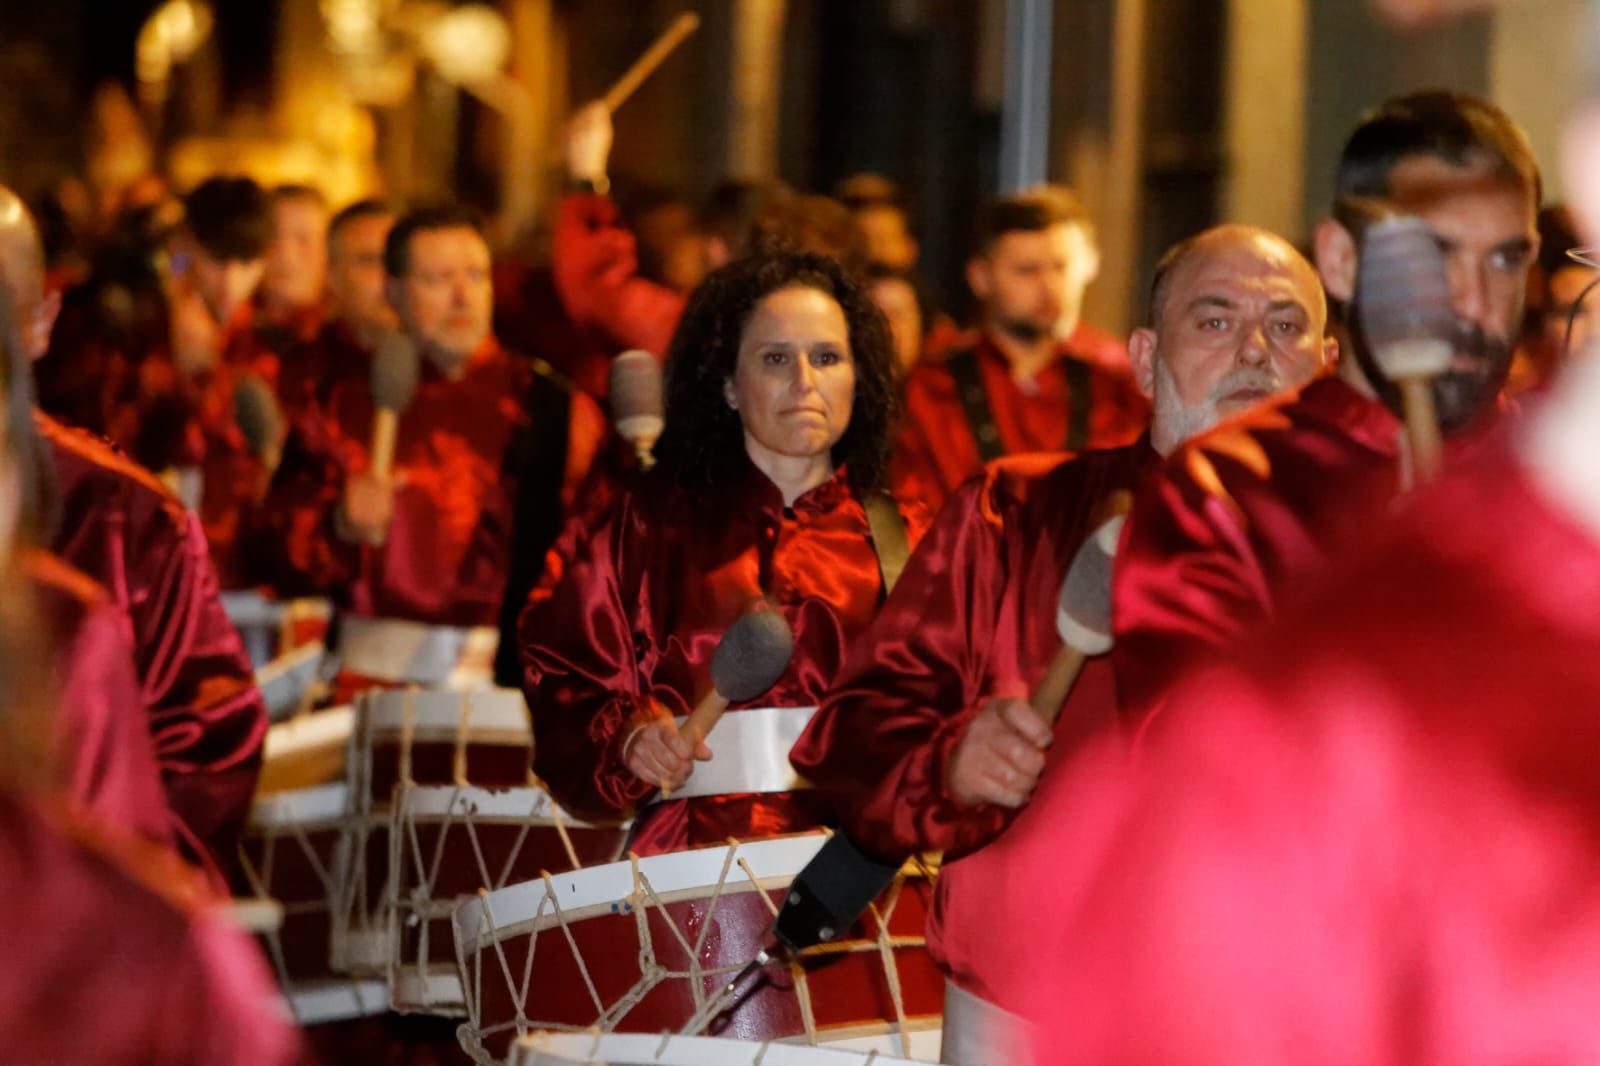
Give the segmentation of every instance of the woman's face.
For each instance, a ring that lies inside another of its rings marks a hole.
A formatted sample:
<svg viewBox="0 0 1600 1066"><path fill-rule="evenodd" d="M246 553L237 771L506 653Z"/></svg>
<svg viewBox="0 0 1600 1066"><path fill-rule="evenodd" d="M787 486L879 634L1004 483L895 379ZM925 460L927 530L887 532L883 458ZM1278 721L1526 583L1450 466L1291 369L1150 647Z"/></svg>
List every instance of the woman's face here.
<svg viewBox="0 0 1600 1066"><path fill-rule="evenodd" d="M844 312L833 298L814 288L797 285L774 291L760 301L749 316L740 341L735 373L728 385L728 398L739 412L749 446L787 457L808 458L826 454L845 432L851 419L856 377Z"/></svg>

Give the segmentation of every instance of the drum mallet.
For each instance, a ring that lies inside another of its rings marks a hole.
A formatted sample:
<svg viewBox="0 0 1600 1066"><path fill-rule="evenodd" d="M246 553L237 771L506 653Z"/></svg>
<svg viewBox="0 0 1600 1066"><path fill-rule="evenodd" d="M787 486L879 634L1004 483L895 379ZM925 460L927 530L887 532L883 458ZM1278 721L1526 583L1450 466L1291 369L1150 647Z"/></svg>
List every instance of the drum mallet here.
<svg viewBox="0 0 1600 1066"><path fill-rule="evenodd" d="M1454 352L1455 312L1442 252L1433 231L1420 219L1399 214L1374 223L1364 233L1357 283L1356 309L1368 347L1381 370L1400 389L1406 429L1419 481L1428 481L1438 473L1442 451L1432 385L1436 377L1449 371Z"/></svg>
<svg viewBox="0 0 1600 1066"><path fill-rule="evenodd" d="M710 668L712 688L698 703L678 731L696 742L705 740L730 704L754 699L772 687L787 669L793 654L794 636L788 621L780 611L759 605L745 614L725 632L714 652ZM670 789L662 787L663 798L670 794Z"/></svg>
<svg viewBox="0 0 1600 1066"><path fill-rule="evenodd" d="M698 29L700 22L699 16L691 12L678 16L669 26L613 85L601 98L607 109L614 113L665 60L683 41Z"/></svg>
<svg viewBox="0 0 1600 1066"><path fill-rule="evenodd" d="M417 387L420 375L420 357L415 345L407 334L392 330L383 337L373 354L370 376L370 390L375 409L370 450L370 474L377 479L386 483L391 477L396 446L399 416L409 405Z"/></svg>
<svg viewBox="0 0 1600 1066"><path fill-rule="evenodd" d="M609 400L614 428L634 448L641 469L648 471L654 467L653 448L664 427L664 387L662 362L648 351L635 349L620 353L611 361Z"/></svg>

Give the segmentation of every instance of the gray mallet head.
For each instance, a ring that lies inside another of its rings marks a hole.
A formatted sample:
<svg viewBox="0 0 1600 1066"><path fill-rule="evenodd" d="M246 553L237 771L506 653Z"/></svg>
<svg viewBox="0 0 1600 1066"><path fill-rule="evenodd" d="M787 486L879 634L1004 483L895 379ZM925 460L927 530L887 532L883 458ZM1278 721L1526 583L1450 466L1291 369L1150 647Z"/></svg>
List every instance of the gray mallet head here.
<svg viewBox="0 0 1600 1066"><path fill-rule="evenodd" d="M273 392L259 375L245 372L236 382L234 393L236 421L253 455L264 457L276 453L284 430L284 419L282 411Z"/></svg>
<svg viewBox="0 0 1600 1066"><path fill-rule="evenodd" d="M733 704L756 698L773 686L788 667L793 651L793 632L782 613L774 609L757 608L748 612L726 631L714 653L711 665L711 678L716 691Z"/></svg>
<svg viewBox="0 0 1600 1066"><path fill-rule="evenodd" d="M1087 537L1074 558L1063 582L1058 601L1057 631L1064 643L1089 656L1103 654L1112 648L1112 576L1114 559L1125 516L1117 515L1101 525Z"/></svg>
<svg viewBox="0 0 1600 1066"><path fill-rule="evenodd" d="M619 435L633 444L646 468L653 464L652 448L664 429L664 389L662 364L650 352L630 349L616 356L611 363L609 399L613 422Z"/></svg>
<svg viewBox="0 0 1600 1066"><path fill-rule="evenodd" d="M1439 375L1450 369L1456 320L1443 254L1434 232L1421 220L1412 216L1397 215L1375 223L1366 230L1359 262L1356 307L1368 347L1382 372L1392 380Z"/></svg>
<svg viewBox="0 0 1600 1066"><path fill-rule="evenodd" d="M401 413L409 406L420 377L420 354L410 336L400 331L389 331L380 341L372 357L370 384L374 407Z"/></svg>

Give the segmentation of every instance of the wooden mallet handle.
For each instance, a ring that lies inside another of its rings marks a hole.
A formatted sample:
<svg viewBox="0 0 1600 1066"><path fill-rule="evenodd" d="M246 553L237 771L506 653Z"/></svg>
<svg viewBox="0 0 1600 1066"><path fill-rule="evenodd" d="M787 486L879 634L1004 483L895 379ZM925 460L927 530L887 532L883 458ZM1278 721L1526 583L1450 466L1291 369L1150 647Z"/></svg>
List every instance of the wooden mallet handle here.
<svg viewBox="0 0 1600 1066"><path fill-rule="evenodd" d="M1442 460L1441 437L1430 377L1405 377L1397 381L1401 392L1405 422L1418 482L1425 483L1432 480L1438 473Z"/></svg>
<svg viewBox="0 0 1600 1066"><path fill-rule="evenodd" d="M611 87L605 94L602 99L608 110L615 112L684 40L698 29L700 22L699 16L691 12L680 15Z"/></svg>
<svg viewBox="0 0 1600 1066"><path fill-rule="evenodd" d="M1032 708L1047 725L1053 726L1063 707L1086 660L1084 653L1068 644L1063 643L1052 659L1041 682L1034 692L1031 702Z"/></svg>
<svg viewBox="0 0 1600 1066"><path fill-rule="evenodd" d="M694 742L704 741L729 705L729 701L714 688L704 696L679 729L680 735L688 736ZM672 789L663 783L661 790L663 799L670 797Z"/></svg>

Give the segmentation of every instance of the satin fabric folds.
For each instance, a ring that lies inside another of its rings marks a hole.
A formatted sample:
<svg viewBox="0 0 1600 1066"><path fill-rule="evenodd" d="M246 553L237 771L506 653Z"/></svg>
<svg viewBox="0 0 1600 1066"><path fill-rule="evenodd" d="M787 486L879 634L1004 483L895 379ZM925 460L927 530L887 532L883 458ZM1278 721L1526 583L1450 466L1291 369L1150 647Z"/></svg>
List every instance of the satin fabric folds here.
<svg viewBox="0 0 1600 1066"><path fill-rule="evenodd" d="M823 820L814 795L805 791L668 800L644 805L658 790L626 769L621 750L633 729L661 714L686 715L712 686L708 667L724 631L763 596L784 613L795 634L793 660L773 688L741 707L804 707L818 704L855 639L877 611L883 584L864 509L851 492L843 469L785 509L778 487L748 463L740 476L708 498L656 483L620 497L609 512L568 532L562 580L535 592L521 622L525 686L535 729L534 769L561 802L579 814L612 819L639 808L632 847L641 855L813 828ZM913 515L909 531L914 545L922 523Z"/></svg>
<svg viewBox="0 0 1600 1066"><path fill-rule="evenodd" d="M198 520L146 473L99 440L36 413L36 423L54 464L61 511L50 549L104 588L131 624L140 698L170 805L178 819L181 842L193 855L223 871L233 868L238 837L255 788L268 719L238 634L222 610L217 581Z"/></svg>
<svg viewBox="0 0 1600 1066"><path fill-rule="evenodd" d="M282 596L327 594L356 615L456 626L495 625L505 584L517 468L516 444L530 429L524 404L533 371L531 365L489 341L470 359L460 379L447 380L425 359L415 397L399 420L394 463L394 513L385 542L376 548L349 543L338 536L334 526L348 475L368 471L374 412L366 366L350 366L329 390L328 399L297 423L250 540L261 578ZM574 397L564 505L604 439L605 427L597 408Z"/></svg>
<svg viewBox="0 0 1600 1066"><path fill-rule="evenodd" d="M791 755L794 766L811 780L854 838L869 850L890 858L936 849L945 853L927 942L941 968L967 991L990 999L996 969L1015 965L1015 955L991 939L989 911L1006 887L995 880L991 853L1002 844L1016 844L1032 814L1027 807L998 843L989 843L1012 822L1015 813L995 805L961 806L946 787L951 754L981 706L995 694L1025 696L1040 679L1060 643L1055 624L1058 592L1076 551L1097 523L1108 495L1133 488L1158 459L1145 438L1131 446L1068 457L1039 455L1001 459L961 489L938 518L876 621L860 639L830 695ZM1109 664L1101 657L1089 660L1058 720L1038 795L1046 793L1082 740L1116 723L1116 696Z"/></svg>

